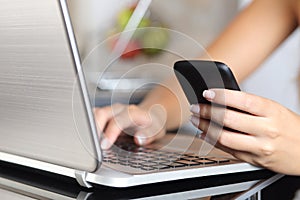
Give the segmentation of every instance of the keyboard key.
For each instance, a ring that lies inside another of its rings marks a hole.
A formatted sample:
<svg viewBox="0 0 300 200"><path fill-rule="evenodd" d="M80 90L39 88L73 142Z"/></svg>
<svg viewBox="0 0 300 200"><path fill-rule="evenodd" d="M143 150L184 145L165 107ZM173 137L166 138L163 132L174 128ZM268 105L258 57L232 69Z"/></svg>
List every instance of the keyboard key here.
<svg viewBox="0 0 300 200"><path fill-rule="evenodd" d="M151 170L155 170L155 168L146 166L145 166L140 169L144 170L149 171Z"/></svg>
<svg viewBox="0 0 300 200"><path fill-rule="evenodd" d="M169 164L167 165L174 168L182 167L185 167L186 165L187 164L174 162Z"/></svg>
<svg viewBox="0 0 300 200"><path fill-rule="evenodd" d="M185 153L182 155L189 157L200 157L194 153Z"/></svg>
<svg viewBox="0 0 300 200"><path fill-rule="evenodd" d="M181 159L182 159L190 161L198 160L201 158L197 157L181 157Z"/></svg>
<svg viewBox="0 0 300 200"><path fill-rule="evenodd" d="M135 168L139 168L140 170L141 166L141 165L128 164L130 165L128 166Z"/></svg>
<svg viewBox="0 0 300 200"><path fill-rule="evenodd" d="M171 166L160 164L162 165L158 165L154 166L154 168L159 169L167 169L171 167Z"/></svg>
<svg viewBox="0 0 300 200"><path fill-rule="evenodd" d="M117 160L110 160L107 162L115 164L119 164L120 162Z"/></svg>
<svg viewBox="0 0 300 200"><path fill-rule="evenodd" d="M157 163L148 162L139 163L143 166L144 166L151 167L149 166L153 167L157 166Z"/></svg>
<svg viewBox="0 0 300 200"><path fill-rule="evenodd" d="M219 157L221 158L219 158L215 157L211 157L207 159L212 160L219 163L223 163L230 162L230 159L224 158Z"/></svg>
<svg viewBox="0 0 300 200"><path fill-rule="evenodd" d="M132 160L128 162L131 162L129 163L136 164L140 164L146 162L143 160Z"/></svg>
<svg viewBox="0 0 300 200"><path fill-rule="evenodd" d="M129 166L131 164L128 162L121 162L120 160L119 164L126 166Z"/></svg>
<svg viewBox="0 0 300 200"><path fill-rule="evenodd" d="M190 166L199 165L199 164L200 163L191 161L185 160L178 160L175 162L183 164Z"/></svg>
<svg viewBox="0 0 300 200"><path fill-rule="evenodd" d="M218 163L216 161L204 159L198 159L200 160L195 160L195 162L197 162L201 164L213 164Z"/></svg>

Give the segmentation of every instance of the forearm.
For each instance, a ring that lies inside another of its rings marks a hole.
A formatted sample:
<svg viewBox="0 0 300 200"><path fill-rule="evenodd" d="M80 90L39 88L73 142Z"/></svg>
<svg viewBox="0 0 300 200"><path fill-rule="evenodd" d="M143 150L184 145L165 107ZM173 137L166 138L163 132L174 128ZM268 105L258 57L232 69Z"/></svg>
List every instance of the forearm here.
<svg viewBox="0 0 300 200"><path fill-rule="evenodd" d="M209 59L221 61L229 65L239 82L241 82L259 66L289 35L297 26L297 17L294 12L293 5L290 0L283 1L277 0L254 0L252 4L251 4L241 12L215 41L207 47L207 52Z"/></svg>

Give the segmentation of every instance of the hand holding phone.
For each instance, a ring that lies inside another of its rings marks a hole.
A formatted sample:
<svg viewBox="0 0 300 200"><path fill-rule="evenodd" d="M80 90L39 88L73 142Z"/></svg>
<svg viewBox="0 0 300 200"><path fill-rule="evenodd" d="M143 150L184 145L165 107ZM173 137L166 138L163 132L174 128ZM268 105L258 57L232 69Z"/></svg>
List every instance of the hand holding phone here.
<svg viewBox="0 0 300 200"><path fill-rule="evenodd" d="M228 66L223 63L214 61L198 60L188 61L190 60L183 60L175 63L174 68L175 73L178 80L190 104L212 104L203 97L203 91L212 88L221 88L235 90L241 91L233 74ZM227 130L238 132L241 132L225 127L223 127ZM226 107L225 105L219 105L214 104L215 106ZM240 112L244 112L239 110L232 108L228 108Z"/></svg>

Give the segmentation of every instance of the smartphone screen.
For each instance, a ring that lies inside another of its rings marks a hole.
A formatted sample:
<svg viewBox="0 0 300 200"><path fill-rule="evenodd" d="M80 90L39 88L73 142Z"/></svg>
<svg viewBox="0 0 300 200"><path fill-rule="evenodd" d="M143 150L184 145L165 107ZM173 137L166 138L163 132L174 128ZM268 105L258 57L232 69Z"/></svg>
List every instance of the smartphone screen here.
<svg viewBox="0 0 300 200"><path fill-rule="evenodd" d="M240 90L240 89L234 76L229 67L223 63L215 61L199 60L183 60L175 63L174 68L175 74L190 104L194 104L203 103L210 104L210 102L205 99L202 95L204 90L212 88L221 88L235 90Z"/></svg>

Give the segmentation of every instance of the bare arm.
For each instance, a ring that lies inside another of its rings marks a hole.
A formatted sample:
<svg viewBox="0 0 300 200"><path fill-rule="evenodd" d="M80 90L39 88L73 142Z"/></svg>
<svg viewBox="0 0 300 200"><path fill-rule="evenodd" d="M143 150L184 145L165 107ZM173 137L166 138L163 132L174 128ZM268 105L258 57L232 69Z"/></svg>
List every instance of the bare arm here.
<svg viewBox="0 0 300 200"><path fill-rule="evenodd" d="M278 46L282 41L286 39L289 35L297 26L297 17L296 12L294 9L295 5L294 1L290 0L283 1L279 0L256 0L243 11L242 11L213 44L208 47L208 53L213 59L225 62L232 68L239 82L243 80L261 64Z"/></svg>

